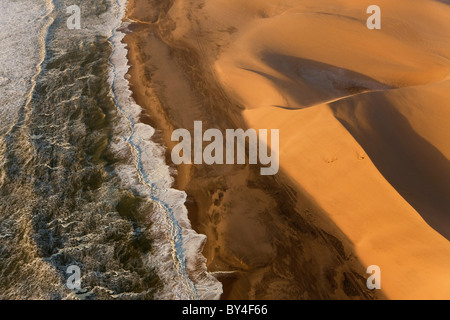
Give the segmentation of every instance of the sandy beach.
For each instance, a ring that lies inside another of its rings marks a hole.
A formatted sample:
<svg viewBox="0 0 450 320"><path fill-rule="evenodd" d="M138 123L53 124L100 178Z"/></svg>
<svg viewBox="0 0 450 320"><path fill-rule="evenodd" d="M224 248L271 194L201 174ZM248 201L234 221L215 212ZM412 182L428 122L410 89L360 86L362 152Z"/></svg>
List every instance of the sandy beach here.
<svg viewBox="0 0 450 320"><path fill-rule="evenodd" d="M124 40L128 46L129 78L134 100L144 109L142 120L158 130L156 141L167 147L167 163L171 163L170 152L175 143L170 140L173 129L184 128L193 131L194 121L203 121L204 128L231 129L280 129L280 172L274 176L260 176L258 165L173 165L177 188L189 195L186 204L194 230L208 237L203 252L209 269L224 285L223 299L450 299L450 143L450 108L450 4L445 1L419 0L377 1L382 10L382 30L369 30L366 25L368 1L342 0L283 0L279 1L245 0L173 1L129 0L126 21L132 22ZM382 273L382 290L371 291L366 286L366 268L378 264Z"/></svg>

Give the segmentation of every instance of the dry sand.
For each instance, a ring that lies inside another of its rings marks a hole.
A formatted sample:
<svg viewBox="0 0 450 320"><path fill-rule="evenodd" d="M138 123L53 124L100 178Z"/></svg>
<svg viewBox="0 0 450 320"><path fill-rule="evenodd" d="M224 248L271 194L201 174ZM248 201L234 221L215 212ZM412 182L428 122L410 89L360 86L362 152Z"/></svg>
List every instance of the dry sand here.
<svg viewBox="0 0 450 320"><path fill-rule="evenodd" d="M231 0L185 1L131 0L127 16L135 21L125 40L129 48L130 78L135 100L146 110L142 119L161 131L161 143L171 148L170 134L174 128L193 128L193 120L202 120L207 128L280 128L280 173L273 177L261 177L256 166L178 166L177 187L187 192L189 215L196 230L209 236L204 251L209 270L224 282L224 299L305 299L450 298L450 233L450 129L450 5L444 1L420 0L377 1L382 10L382 30L368 30L366 9L372 1L340 0ZM382 268L382 291L370 292L365 285L365 268L375 264Z"/></svg>

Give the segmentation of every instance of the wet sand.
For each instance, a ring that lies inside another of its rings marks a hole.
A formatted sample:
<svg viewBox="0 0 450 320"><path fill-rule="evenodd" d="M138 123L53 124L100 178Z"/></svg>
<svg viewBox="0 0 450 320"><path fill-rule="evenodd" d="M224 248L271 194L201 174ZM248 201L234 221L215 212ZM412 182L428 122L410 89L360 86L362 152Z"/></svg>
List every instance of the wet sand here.
<svg viewBox="0 0 450 320"><path fill-rule="evenodd" d="M277 176L259 176L259 166L237 165L176 165L176 188L186 191L188 198L186 205L189 211L189 217L195 230L207 236L207 240L203 253L207 260L208 269L225 285L222 299L375 299L384 298L383 292L369 291L366 286L366 268L356 256L351 242L307 192L281 169ZM174 144L170 139L172 131L177 128L186 128L192 131L195 119L203 121L204 131L208 128L228 129L249 127L242 114L245 107L231 95L224 92L214 70L214 55L205 42L208 38L198 33L196 45L180 39L184 21L174 21L172 12L180 9L170 1L130 0L128 7L128 18L135 21L125 39L129 50L128 56L131 67L129 73L130 81L135 100L144 109L142 120L158 130L156 139L167 147L167 161L171 164L170 151ZM230 29L224 32L231 33L235 31ZM191 23L197 23L194 18Z"/></svg>

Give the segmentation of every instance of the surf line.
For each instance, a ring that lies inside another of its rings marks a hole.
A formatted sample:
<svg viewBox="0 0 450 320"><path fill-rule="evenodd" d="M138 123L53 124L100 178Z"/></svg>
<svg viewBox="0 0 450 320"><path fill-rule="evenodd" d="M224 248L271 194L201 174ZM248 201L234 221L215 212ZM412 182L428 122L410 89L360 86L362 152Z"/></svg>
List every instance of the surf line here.
<svg viewBox="0 0 450 320"><path fill-rule="evenodd" d="M172 253L174 266L182 285L193 299L199 300L197 289L187 273L186 268L183 246L183 240L179 223L175 217L173 210L170 205L161 200L158 195L161 191L156 184L150 181L144 168L142 161L142 151L139 145L134 142L135 138L135 122L132 117L121 105L115 91L117 73L115 64L111 61L117 48L114 44L114 39L117 30L122 24L121 10L123 9L118 0L115 0L117 8L117 12L116 17L119 22L118 26L112 29L111 34L108 41L112 48L112 52L109 58L109 63L112 69L113 73L111 88L112 96L116 106L125 117L128 122L131 132L128 137L124 137L124 141L131 147L135 156L136 168L138 173L138 177L141 182L149 188L149 197L160 209L166 213L167 217L166 221L168 222L166 230L172 247Z"/></svg>

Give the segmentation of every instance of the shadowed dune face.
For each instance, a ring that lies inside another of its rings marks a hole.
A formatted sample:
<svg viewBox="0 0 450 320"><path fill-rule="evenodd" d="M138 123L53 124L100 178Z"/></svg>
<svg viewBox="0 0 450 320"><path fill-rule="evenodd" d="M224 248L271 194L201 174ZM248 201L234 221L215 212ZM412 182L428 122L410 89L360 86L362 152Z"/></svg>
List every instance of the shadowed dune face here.
<svg viewBox="0 0 450 320"><path fill-rule="evenodd" d="M374 93L357 96L333 103L331 107L336 117L361 145L368 154L376 166L387 180L421 215L428 223L432 227L450 240L450 166L449 159L431 142L421 136L422 128L414 128L408 118L414 117L411 110L418 109L425 114L428 112L426 103L421 104L410 97L407 91L420 90L416 88L399 90L389 93ZM443 110L448 103L448 97L441 100L429 95L429 102L441 107L442 115L448 114L448 110ZM447 128L441 128L440 137L450 141L450 134ZM450 92L450 81L440 86L445 91Z"/></svg>
<svg viewBox="0 0 450 320"><path fill-rule="evenodd" d="M277 105L289 108L299 108L325 102L349 95L348 90L343 90L335 85L354 87L356 92L397 87L413 86L443 81L450 76L449 58L450 44L447 40L450 33L450 26L442 11L449 13L450 9L441 4L429 2L419 8L406 1L391 2L381 1L383 20L382 30L373 31L366 27L366 5L350 1L304 1L276 16L264 19L257 19L240 29L233 37L233 43L225 50L216 63L218 74L225 85L229 86L247 108L255 108L270 105Z"/></svg>
<svg viewBox="0 0 450 320"><path fill-rule="evenodd" d="M271 68L273 74L260 72L255 70L246 70L262 76L270 82L285 99L286 105L281 107L289 109L295 109L299 106L306 107L312 106L328 102L362 92L371 91L385 90L390 87L357 72L312 60L272 53L264 52L261 59L267 66Z"/></svg>

